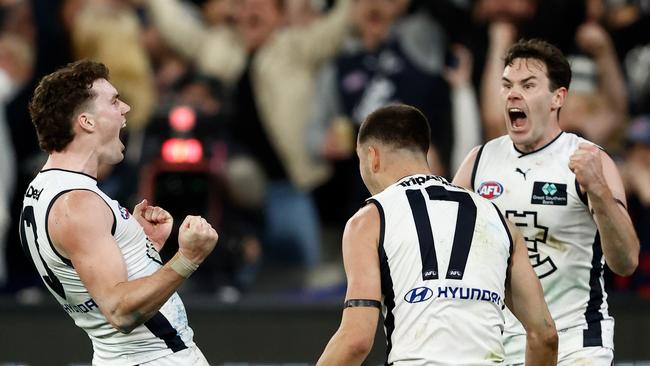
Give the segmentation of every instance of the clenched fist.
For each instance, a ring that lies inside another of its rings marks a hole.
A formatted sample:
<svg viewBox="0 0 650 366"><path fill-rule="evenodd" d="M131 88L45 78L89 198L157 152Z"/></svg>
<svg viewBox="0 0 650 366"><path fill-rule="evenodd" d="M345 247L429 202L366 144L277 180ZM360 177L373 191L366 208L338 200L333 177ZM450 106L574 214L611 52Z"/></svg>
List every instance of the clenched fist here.
<svg viewBox="0 0 650 366"><path fill-rule="evenodd" d="M218 235L215 229L203 218L199 216L192 216L188 215L180 226L178 238L179 240L179 251L182 255L199 266L203 261L213 250L218 240Z"/></svg>
<svg viewBox="0 0 650 366"><path fill-rule="evenodd" d="M598 196L602 196L609 189L603 173L602 160L601 154L604 154L599 147L595 145L587 143L580 143L578 147L569 159L569 169L576 175L576 179L580 186L583 192L592 194Z"/></svg>
<svg viewBox="0 0 650 366"><path fill-rule="evenodd" d="M143 228L145 233L150 240L156 244L156 250L160 250L171 233L173 222L172 216L165 210L160 207L149 205L147 200L145 199L136 205L133 211L133 216Z"/></svg>

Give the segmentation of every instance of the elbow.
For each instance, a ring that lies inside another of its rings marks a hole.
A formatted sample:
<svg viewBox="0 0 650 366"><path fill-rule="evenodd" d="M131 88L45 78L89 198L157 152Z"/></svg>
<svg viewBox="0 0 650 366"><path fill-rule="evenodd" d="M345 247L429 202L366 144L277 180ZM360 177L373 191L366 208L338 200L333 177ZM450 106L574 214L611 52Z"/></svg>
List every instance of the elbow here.
<svg viewBox="0 0 650 366"><path fill-rule="evenodd" d="M638 265L638 255L636 256L631 256L623 263L616 266L610 266L610 269L616 274L620 276L626 277L630 276L635 272Z"/></svg>
<svg viewBox="0 0 650 366"><path fill-rule="evenodd" d="M136 328L145 321L135 314L131 314L123 312L120 308L115 308L108 312L104 312L105 317L111 326L121 333L125 334L129 334Z"/></svg>
<svg viewBox="0 0 650 366"><path fill-rule="evenodd" d="M113 328L123 334L128 334L132 332L137 326L133 322L129 322L122 319L117 319L114 317L107 319Z"/></svg>
<svg viewBox="0 0 650 366"><path fill-rule="evenodd" d="M537 331L528 332L527 337L527 342L534 348L538 348L539 350L543 350L557 352L559 340L556 328L554 322L550 319L548 319L544 328Z"/></svg>
<svg viewBox="0 0 650 366"><path fill-rule="evenodd" d="M639 264L639 260L640 244L637 238L632 248L635 248L630 250L622 256L621 256L619 260L614 263L608 264L611 270L616 274L620 276L626 277L632 275L636 270Z"/></svg>
<svg viewBox="0 0 650 366"><path fill-rule="evenodd" d="M360 336L354 337L350 337L347 343L346 347L349 355L354 359L363 359L369 354L371 350L373 345L374 339L373 337L365 336Z"/></svg>

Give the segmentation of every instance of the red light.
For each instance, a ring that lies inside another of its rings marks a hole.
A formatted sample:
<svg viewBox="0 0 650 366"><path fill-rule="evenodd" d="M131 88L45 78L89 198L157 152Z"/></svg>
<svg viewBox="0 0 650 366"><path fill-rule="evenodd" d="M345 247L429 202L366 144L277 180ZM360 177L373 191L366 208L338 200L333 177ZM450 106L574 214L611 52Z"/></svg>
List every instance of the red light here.
<svg viewBox="0 0 650 366"><path fill-rule="evenodd" d="M192 108L185 106L174 107L170 112L169 117L169 122L171 127L175 130L181 132L186 132L190 130L195 126L196 118L196 114Z"/></svg>
<svg viewBox="0 0 650 366"><path fill-rule="evenodd" d="M186 161L190 163L196 163L200 161L203 155L203 151L202 144L196 139L188 139L185 146L186 152Z"/></svg>
<svg viewBox="0 0 650 366"><path fill-rule="evenodd" d="M202 160L203 154L203 148L201 142L196 139L185 139L171 138L162 143L161 153L164 161L172 163L196 163Z"/></svg>

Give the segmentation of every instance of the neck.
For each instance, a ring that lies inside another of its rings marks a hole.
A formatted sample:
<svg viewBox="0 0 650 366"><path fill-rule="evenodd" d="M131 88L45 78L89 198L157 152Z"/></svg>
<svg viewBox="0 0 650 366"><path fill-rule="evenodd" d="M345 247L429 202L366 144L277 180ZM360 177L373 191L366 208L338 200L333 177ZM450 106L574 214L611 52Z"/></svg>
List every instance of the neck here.
<svg viewBox="0 0 650 366"><path fill-rule="evenodd" d="M43 168L44 169L55 169L53 168L75 171L97 178L98 170L98 164L97 160L92 153L85 153L72 150L68 148L61 152L51 152Z"/></svg>
<svg viewBox="0 0 650 366"><path fill-rule="evenodd" d="M380 192L407 176L419 174L432 174L432 173L426 160L420 159L416 160L412 159L400 159L393 162L389 162L382 174L378 176L378 191L371 194L375 194Z"/></svg>
<svg viewBox="0 0 650 366"><path fill-rule="evenodd" d="M528 153L536 151L542 148L547 145L557 137L562 131L557 121L551 122L549 128L546 130L541 138L529 144L515 144L515 147L520 151L524 153Z"/></svg>

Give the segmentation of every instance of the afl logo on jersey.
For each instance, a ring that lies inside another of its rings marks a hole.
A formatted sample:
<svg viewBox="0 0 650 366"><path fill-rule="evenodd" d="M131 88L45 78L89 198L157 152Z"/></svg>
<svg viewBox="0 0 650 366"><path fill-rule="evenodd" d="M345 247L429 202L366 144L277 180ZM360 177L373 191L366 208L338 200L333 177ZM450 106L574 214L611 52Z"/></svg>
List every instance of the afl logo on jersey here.
<svg viewBox="0 0 650 366"><path fill-rule="evenodd" d="M499 183L495 181L488 181L481 184L477 190L477 193L481 196L488 199L493 199L499 197L503 192L503 186Z"/></svg>
<svg viewBox="0 0 650 366"><path fill-rule="evenodd" d="M405 301L409 303L416 303L425 301L429 299L433 296L433 291L427 287L419 287L410 290L404 297Z"/></svg>
<svg viewBox="0 0 650 366"><path fill-rule="evenodd" d="M126 220L130 217L130 214L127 208L120 206L119 207L120 213L122 218Z"/></svg>

